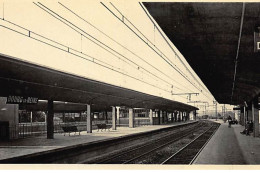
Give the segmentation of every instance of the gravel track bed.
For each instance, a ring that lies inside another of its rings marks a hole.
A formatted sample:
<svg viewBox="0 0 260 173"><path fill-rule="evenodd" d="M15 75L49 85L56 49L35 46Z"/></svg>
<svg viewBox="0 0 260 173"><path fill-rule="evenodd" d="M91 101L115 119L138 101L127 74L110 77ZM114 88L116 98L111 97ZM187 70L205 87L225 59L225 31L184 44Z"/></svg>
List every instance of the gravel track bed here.
<svg viewBox="0 0 260 173"><path fill-rule="evenodd" d="M182 130L174 130L174 133L166 138L165 139L160 139L160 141L149 141L150 145L146 146L143 146L143 148L132 151L125 153L123 153L129 149L125 149L125 151L121 151L121 155L114 158L112 157L112 153L110 158L109 155L108 155L104 162L96 162L94 163L111 164L120 164L124 163L124 162L136 157L137 156L151 150L152 149L158 146L161 146L163 142L164 143L171 141L173 137L174 138L179 137L185 134L185 135L189 133L192 134L191 130L194 131L194 129L199 129L200 127L207 126L208 123L202 122L201 122L196 125L190 126L187 129L187 127ZM131 147L134 148L136 147ZM162 138L162 136L160 137Z"/></svg>
<svg viewBox="0 0 260 173"><path fill-rule="evenodd" d="M182 147L186 145L194 139L205 131L205 128L208 128L208 126L204 126L206 127L202 127L190 135L183 138L164 147L156 151L149 154L142 158L136 160L128 164L158 164L162 163L162 162L173 154L180 150Z"/></svg>
<svg viewBox="0 0 260 173"><path fill-rule="evenodd" d="M208 140L219 126L220 125L213 125L208 131L200 136L186 147L181 151L176 154L175 156L170 159L165 163L163 164L190 164L190 163L197 154Z"/></svg>
<svg viewBox="0 0 260 173"><path fill-rule="evenodd" d="M196 124L191 124L186 126L180 127L176 127L172 129L168 129L159 133L156 133L152 135L146 135L141 137L137 137L132 139L124 140L126 141L121 141L118 143L108 146L101 146L95 150L90 151L83 153L81 153L74 158L74 161L76 158L77 163L85 163L89 164L98 163L104 159L105 158L113 156L126 150L129 150L156 140L164 136L171 135L173 135L185 129L198 126L201 124L199 123L194 123Z"/></svg>

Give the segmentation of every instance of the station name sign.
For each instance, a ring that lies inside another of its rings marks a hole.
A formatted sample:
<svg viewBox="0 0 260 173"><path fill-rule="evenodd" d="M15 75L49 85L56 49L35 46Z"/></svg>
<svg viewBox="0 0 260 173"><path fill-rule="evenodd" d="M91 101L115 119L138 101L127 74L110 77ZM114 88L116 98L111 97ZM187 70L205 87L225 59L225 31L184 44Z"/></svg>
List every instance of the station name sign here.
<svg viewBox="0 0 260 173"><path fill-rule="evenodd" d="M254 52L260 52L260 27L256 27L258 28L255 28L254 37Z"/></svg>
<svg viewBox="0 0 260 173"><path fill-rule="evenodd" d="M7 99L6 104L37 104L38 102L38 98L32 97L15 96L8 96Z"/></svg>

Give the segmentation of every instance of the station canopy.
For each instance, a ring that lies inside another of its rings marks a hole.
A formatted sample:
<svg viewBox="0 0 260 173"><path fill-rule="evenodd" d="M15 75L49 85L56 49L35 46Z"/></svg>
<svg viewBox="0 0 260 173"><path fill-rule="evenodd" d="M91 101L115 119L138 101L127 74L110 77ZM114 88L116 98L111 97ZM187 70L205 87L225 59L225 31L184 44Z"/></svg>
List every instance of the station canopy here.
<svg viewBox="0 0 260 173"><path fill-rule="evenodd" d="M256 28L260 27L260 3L245 3L243 14L243 3L210 3L162 2L145 2L144 5L150 14L168 37L184 56L188 62L204 83L214 96L219 103L232 104L236 105L241 104L245 101L249 102L260 93L260 54L254 51L254 41ZM234 79L236 55L237 57L237 65L235 79ZM240 27L241 29L241 38L238 51ZM243 22L240 18L243 17Z"/></svg>
<svg viewBox="0 0 260 173"><path fill-rule="evenodd" d="M160 97L151 95L120 87L88 79L70 74L22 61L14 57L10 57L2 54L0 54L0 95L5 97L12 96L26 96L35 97L42 100L50 100L68 102L72 102L66 106L62 103L53 104L55 110L55 106L59 112L66 107L67 112L71 107L71 110L80 110L84 109L84 104L90 104L92 111L112 110L111 106L121 106L133 108L137 108L158 109L168 111L188 111L197 110L198 108L185 104ZM47 110L47 103L37 103L35 110L40 109ZM73 103L80 103L77 107Z"/></svg>

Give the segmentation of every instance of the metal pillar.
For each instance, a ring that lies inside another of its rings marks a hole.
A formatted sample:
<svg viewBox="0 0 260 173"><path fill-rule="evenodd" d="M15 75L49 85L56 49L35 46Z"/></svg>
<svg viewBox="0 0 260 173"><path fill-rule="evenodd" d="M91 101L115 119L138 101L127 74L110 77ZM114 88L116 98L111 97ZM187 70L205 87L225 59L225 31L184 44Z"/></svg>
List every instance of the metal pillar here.
<svg viewBox="0 0 260 173"><path fill-rule="evenodd" d="M247 121L247 116L246 107L244 105L244 125L246 125Z"/></svg>
<svg viewBox="0 0 260 173"><path fill-rule="evenodd" d="M65 112L62 112L62 117L64 123L65 121Z"/></svg>
<svg viewBox="0 0 260 173"><path fill-rule="evenodd" d="M176 123L178 120L178 115L177 110L175 113L174 111L174 117Z"/></svg>
<svg viewBox="0 0 260 173"><path fill-rule="evenodd" d="M134 128L134 115L133 110L131 107L129 110L129 128Z"/></svg>
<svg viewBox="0 0 260 173"><path fill-rule="evenodd" d="M253 129L254 135L253 133L254 137L258 137L259 135L259 117L258 102L258 97L257 97L253 100L252 105L252 112L254 120L254 131Z"/></svg>
<svg viewBox="0 0 260 173"><path fill-rule="evenodd" d="M89 104L87 106L87 133L92 133L92 121L91 112L91 108Z"/></svg>
<svg viewBox="0 0 260 173"><path fill-rule="evenodd" d="M116 109L113 105L112 110L112 130L116 130Z"/></svg>
<svg viewBox="0 0 260 173"><path fill-rule="evenodd" d="M149 111L150 125L153 125L153 112L151 108Z"/></svg>
<svg viewBox="0 0 260 173"><path fill-rule="evenodd" d="M106 110L105 112L105 119L106 123L108 119L108 115Z"/></svg>
<svg viewBox="0 0 260 173"><path fill-rule="evenodd" d="M158 114L158 123L160 126L161 123L160 118L161 114L160 116L161 111L159 109Z"/></svg>
<svg viewBox="0 0 260 173"><path fill-rule="evenodd" d="M244 110L242 108L240 111L240 123L243 127L245 125L244 122Z"/></svg>
<svg viewBox="0 0 260 173"><path fill-rule="evenodd" d="M54 107L52 98L51 100L48 100L48 107L47 122L47 139L54 139L54 120L53 122L54 112L53 107Z"/></svg>
<svg viewBox="0 0 260 173"><path fill-rule="evenodd" d="M162 123L160 124L164 124L164 120L165 116L164 111L160 111L162 112L160 113L162 118L162 122L161 120Z"/></svg>
<svg viewBox="0 0 260 173"><path fill-rule="evenodd" d="M217 108L217 101L215 105L215 109L216 113L215 111L216 115L216 122L218 118L217 115L218 117Z"/></svg>
<svg viewBox="0 0 260 173"><path fill-rule="evenodd" d="M116 107L116 121L119 126L120 123L120 107Z"/></svg>
<svg viewBox="0 0 260 173"><path fill-rule="evenodd" d="M249 106L248 113L248 121L252 121L251 120L253 121L253 113L250 107Z"/></svg>

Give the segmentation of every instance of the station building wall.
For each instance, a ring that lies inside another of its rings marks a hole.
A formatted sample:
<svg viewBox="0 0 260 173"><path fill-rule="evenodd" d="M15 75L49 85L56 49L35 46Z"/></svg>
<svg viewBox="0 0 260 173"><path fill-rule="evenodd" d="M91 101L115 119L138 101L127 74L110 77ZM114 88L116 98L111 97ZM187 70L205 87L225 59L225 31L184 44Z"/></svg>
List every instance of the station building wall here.
<svg viewBox="0 0 260 173"><path fill-rule="evenodd" d="M0 122L5 121L9 122L9 134L13 134L9 136L11 137L10 138L14 139L18 138L18 134L16 129L17 129L19 121L19 105L17 104L6 104L7 98L5 97L0 97Z"/></svg>

